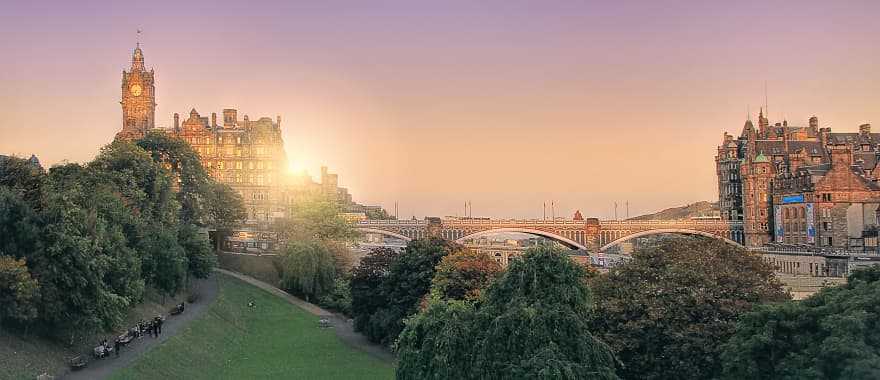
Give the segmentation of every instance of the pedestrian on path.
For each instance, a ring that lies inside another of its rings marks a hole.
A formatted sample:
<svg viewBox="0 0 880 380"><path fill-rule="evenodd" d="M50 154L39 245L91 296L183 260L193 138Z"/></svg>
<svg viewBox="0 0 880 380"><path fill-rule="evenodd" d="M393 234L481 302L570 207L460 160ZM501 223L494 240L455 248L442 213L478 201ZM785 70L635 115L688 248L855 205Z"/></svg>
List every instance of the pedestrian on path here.
<svg viewBox="0 0 880 380"><path fill-rule="evenodd" d="M155 326L156 332L156 334L157 338L160 334L161 336L161 331L163 320L162 322L161 316L160 316L155 317L156 328Z"/></svg>

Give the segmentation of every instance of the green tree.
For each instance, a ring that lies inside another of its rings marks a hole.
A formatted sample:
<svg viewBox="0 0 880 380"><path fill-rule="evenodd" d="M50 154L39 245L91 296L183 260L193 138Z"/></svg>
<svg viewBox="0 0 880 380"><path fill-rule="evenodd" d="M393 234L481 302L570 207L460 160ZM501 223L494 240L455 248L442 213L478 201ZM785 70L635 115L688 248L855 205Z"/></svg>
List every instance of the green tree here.
<svg viewBox="0 0 880 380"><path fill-rule="evenodd" d="M477 311L473 301L432 299L423 311L406 320L406 326L396 344L399 359L396 379L477 379L474 348L480 338L476 335L480 324L477 320ZM503 378L490 376L485 378Z"/></svg>
<svg viewBox="0 0 880 380"><path fill-rule="evenodd" d="M210 194L211 198L209 212L209 225L215 228L216 232L215 239L217 251L221 249L221 243L226 237L230 235L233 228L242 224L247 216L243 201L241 195L236 191L226 184L214 182L211 185L212 190Z"/></svg>
<svg viewBox="0 0 880 380"><path fill-rule="evenodd" d="M351 280L346 277L337 277L334 282L332 289L319 299L319 303L322 307L339 312L347 316L351 316L351 304L352 300L349 281Z"/></svg>
<svg viewBox="0 0 880 380"><path fill-rule="evenodd" d="M44 170L40 167L25 159L14 157L5 157L0 157L0 187L5 186L17 193L21 198L35 209L39 210L41 206L43 185L45 174Z"/></svg>
<svg viewBox="0 0 880 380"><path fill-rule="evenodd" d="M416 313L422 300L427 294L437 266L441 259L451 253L463 249L460 245L438 238L427 238L410 241L404 252L395 258L391 265L387 276L382 276L376 296L371 296L367 303L356 299L363 294L354 287L361 287L364 283L354 283L354 277L352 286L353 308L355 315L355 327L362 332L372 341L387 345L393 343L404 327L403 320ZM363 314L365 306L377 302L380 306L368 314Z"/></svg>
<svg viewBox="0 0 880 380"><path fill-rule="evenodd" d="M836 287L826 288L804 300L761 305L742 317L737 324L735 333L723 347L724 379L880 379L880 280L880 267L874 266L867 269L855 271L849 276L847 284Z"/></svg>
<svg viewBox="0 0 880 380"><path fill-rule="evenodd" d="M24 260L0 254L0 305L4 305L0 310L0 325L9 320L20 322L27 322L37 317L37 303L39 299L39 286L37 281L32 278Z"/></svg>
<svg viewBox="0 0 880 380"><path fill-rule="evenodd" d="M274 228L282 241L304 240L315 239L322 241L349 242L354 241L359 235L354 229L341 215L342 209L335 200L322 195L317 195L296 201L291 208L291 217L286 220L280 220L275 223Z"/></svg>
<svg viewBox="0 0 880 380"><path fill-rule="evenodd" d="M283 253L283 274L282 283L285 288L296 294L304 296L307 302L311 298L318 299L333 290L336 274L336 267L333 255L320 241L314 240L292 241Z"/></svg>
<svg viewBox="0 0 880 380"><path fill-rule="evenodd" d="M597 309L592 322L593 330L612 347L625 366L618 374L624 379L699 379L714 378L721 374L720 344L733 334L736 320L758 303L788 299L788 295L773 275L773 269L758 256L715 239L701 238L674 238L662 240L657 245L636 251L629 262L593 279L592 286L595 293Z"/></svg>
<svg viewBox="0 0 880 380"><path fill-rule="evenodd" d="M95 176L90 180L94 183L111 184L130 208L143 221L167 227L177 226L180 205L175 199L171 173L153 160L150 154L134 144L117 140L101 149L100 154L86 166L90 174Z"/></svg>
<svg viewBox="0 0 880 380"><path fill-rule="evenodd" d="M5 186L0 186L0 251L17 258L27 257L37 250L40 238L40 228L37 215L29 204L16 192Z"/></svg>
<svg viewBox="0 0 880 380"><path fill-rule="evenodd" d="M378 209L368 209L364 212L368 220L391 220L395 218L391 217L385 209L380 208Z"/></svg>
<svg viewBox="0 0 880 380"><path fill-rule="evenodd" d="M557 248L544 245L528 249L521 260L514 260L506 271L475 301L433 300L426 310L409 320L397 344L400 361L397 372L398 379L432 379L449 378L472 379L510 379L533 378L556 379L615 379L616 362L610 348L592 335L588 324L591 310L590 291L585 282L586 271Z"/></svg>
<svg viewBox="0 0 880 380"><path fill-rule="evenodd" d="M131 304L129 299L115 292L105 281L111 263L106 254L119 246L119 235L113 234L105 221L71 201L77 197L62 193L53 193L47 197L42 218L45 222L41 234L43 240L41 249L28 258L31 273L40 283L41 300L38 311L39 321L57 335L69 337L71 344L76 337L101 329L109 329L120 324L127 309Z"/></svg>
<svg viewBox="0 0 880 380"><path fill-rule="evenodd" d="M362 258L357 266L352 270L349 284L351 297L351 312L354 319L355 329L362 332L369 336L378 336L382 333L378 331L369 331L374 328L371 323L372 317L378 310L386 306L388 297L383 286L390 274L392 264L401 253L391 248L375 248Z"/></svg>
<svg viewBox="0 0 880 380"><path fill-rule="evenodd" d="M186 254L188 266L188 272L197 278L207 278L210 274L217 263L217 257L211 249L210 243L206 235L199 232L199 229L195 225L187 224L181 226L178 232L178 242Z"/></svg>
<svg viewBox="0 0 880 380"><path fill-rule="evenodd" d="M178 181L178 188L176 194L176 198L181 207L179 215L182 221L187 224L206 225L213 211L210 203L214 197L211 192L215 189L213 182L202 165L199 156L188 143L181 139L169 136L159 131L152 131L136 142L138 146L150 154L153 160L169 168Z"/></svg>
<svg viewBox="0 0 880 380"><path fill-rule="evenodd" d="M184 287L188 264L186 253L178 241L177 231L154 227L145 240L146 252L144 266L150 268L151 275L148 280L162 295L172 296Z"/></svg>
<svg viewBox="0 0 880 380"><path fill-rule="evenodd" d="M453 253L443 258L437 267L431 286L431 294L432 298L461 300L468 299L476 299L484 288L493 281L500 274L502 267L485 253L474 250L462 250Z"/></svg>

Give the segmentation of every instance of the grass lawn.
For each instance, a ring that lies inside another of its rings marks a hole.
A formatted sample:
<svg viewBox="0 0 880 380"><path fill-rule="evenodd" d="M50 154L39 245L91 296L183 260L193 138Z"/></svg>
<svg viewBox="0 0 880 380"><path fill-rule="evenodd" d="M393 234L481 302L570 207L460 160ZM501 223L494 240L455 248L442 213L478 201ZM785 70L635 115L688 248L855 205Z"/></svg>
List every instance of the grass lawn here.
<svg viewBox="0 0 880 380"><path fill-rule="evenodd" d="M334 330L318 328L317 317L263 290L231 277L217 273L220 288L217 300L202 317L194 321L176 336L148 352L131 366L115 373L111 379L356 379L390 379L394 377L394 366L343 344L335 335ZM247 308L248 300L256 301L257 308Z"/></svg>

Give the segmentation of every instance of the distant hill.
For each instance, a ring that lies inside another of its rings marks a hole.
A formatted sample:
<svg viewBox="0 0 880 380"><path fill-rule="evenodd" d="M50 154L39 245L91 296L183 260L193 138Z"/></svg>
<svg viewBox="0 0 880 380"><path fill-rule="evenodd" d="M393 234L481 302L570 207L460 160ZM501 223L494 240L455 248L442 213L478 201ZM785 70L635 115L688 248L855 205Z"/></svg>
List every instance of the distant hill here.
<svg viewBox="0 0 880 380"><path fill-rule="evenodd" d="M655 213L642 215L631 218L628 220L662 220L689 219L694 217L719 216L719 210L717 202L700 201L695 203L684 206L669 208Z"/></svg>

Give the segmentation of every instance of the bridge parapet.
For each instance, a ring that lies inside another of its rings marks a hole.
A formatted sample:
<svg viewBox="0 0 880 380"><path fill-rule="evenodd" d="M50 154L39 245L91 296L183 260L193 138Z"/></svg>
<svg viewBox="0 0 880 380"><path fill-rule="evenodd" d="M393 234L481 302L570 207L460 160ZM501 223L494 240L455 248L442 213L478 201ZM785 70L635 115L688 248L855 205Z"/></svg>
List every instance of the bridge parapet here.
<svg viewBox="0 0 880 380"><path fill-rule="evenodd" d="M688 225L711 226L742 226L742 221L709 220L689 219L680 219L678 220L604 220L600 221L600 225L615 226L629 226L662 225L666 226L675 225Z"/></svg>
<svg viewBox="0 0 880 380"><path fill-rule="evenodd" d="M599 221L595 219L577 220L509 219L480 219L444 220L437 218L426 220L372 220L357 222L355 227L367 233L386 233L391 237L413 239L430 236L437 236L452 240L461 241L483 233L500 232L523 232L547 237L578 249L585 249L591 251L600 251L623 241L653 233L679 233L712 236L728 240L733 243L743 244L743 225L741 221L705 220L694 219L672 220L613 220Z"/></svg>
<svg viewBox="0 0 880 380"><path fill-rule="evenodd" d="M391 219L389 220L367 220L359 221L355 224L360 225L426 225L428 222L424 220L397 220Z"/></svg>

